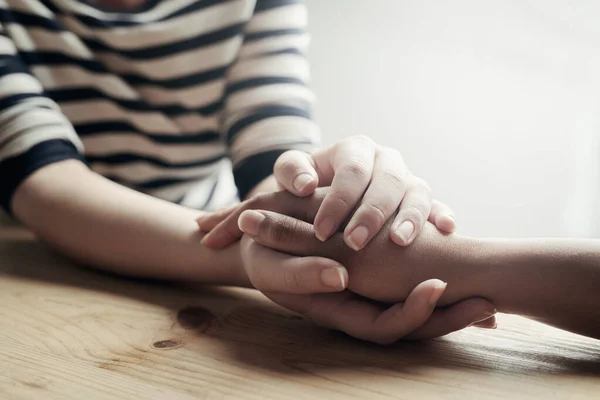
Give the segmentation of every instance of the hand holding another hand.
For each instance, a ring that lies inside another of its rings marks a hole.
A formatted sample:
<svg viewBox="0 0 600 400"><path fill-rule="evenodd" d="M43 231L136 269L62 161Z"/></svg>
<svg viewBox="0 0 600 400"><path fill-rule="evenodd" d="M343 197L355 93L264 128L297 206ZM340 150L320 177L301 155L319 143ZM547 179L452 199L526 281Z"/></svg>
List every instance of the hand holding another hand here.
<svg viewBox="0 0 600 400"><path fill-rule="evenodd" d="M388 234L392 241L401 246L408 246L417 238L428 220L443 232L452 233L456 226L452 211L445 204L432 199L430 190L425 181L413 175L405 164L401 153L397 150L379 145L369 138L362 136L354 136L342 140L331 146L311 154L291 150L281 155L274 166L274 175L280 187L299 197L311 196L318 187L330 187L311 220L315 226L315 235L322 241L327 240L343 226L344 240L347 246L357 251L365 247L393 217ZM259 208L262 199L258 197L247 200L238 205L198 219L200 230L208 233L202 242L205 246L217 249L230 245L240 239L242 234L237 225L237 219L244 210Z"/></svg>
<svg viewBox="0 0 600 400"><path fill-rule="evenodd" d="M267 211L245 211L238 222L245 234L241 244L242 257L246 271L253 285L278 304L308 316L322 326L343 331L355 337L379 343L390 343L403 338L419 339L444 335L481 321L480 327L491 327L495 325L493 305L480 297L461 300L444 309L435 309L438 300L445 291L445 284L439 280L422 278L414 272L424 265L418 260L425 248L421 243L428 243L427 237L405 249L388 243L387 228L366 248L357 253L346 247L341 234L336 234L324 244L315 238L313 226L303 221L312 221L326 193L326 189L303 199L286 192L280 192L261 195L254 201L265 209L275 209L296 218ZM336 277L345 284L337 287L327 285L325 276ZM386 303L377 303L371 299L384 300ZM402 301L392 307L388 303ZM400 253L389 253L390 248ZM342 290L349 283L349 290Z"/></svg>

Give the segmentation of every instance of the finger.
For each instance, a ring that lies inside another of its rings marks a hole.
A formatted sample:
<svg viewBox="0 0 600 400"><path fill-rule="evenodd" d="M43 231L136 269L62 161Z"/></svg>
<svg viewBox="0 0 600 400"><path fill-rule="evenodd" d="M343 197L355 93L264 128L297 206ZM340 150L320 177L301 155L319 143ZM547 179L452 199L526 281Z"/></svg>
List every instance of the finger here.
<svg viewBox="0 0 600 400"><path fill-rule="evenodd" d="M497 327L497 323L496 318L497 317L493 316L478 322L473 323L471 326L480 328L485 329L496 329Z"/></svg>
<svg viewBox="0 0 600 400"><path fill-rule="evenodd" d="M212 213L206 213L196 219L196 221L201 232L209 232L217 225L221 222L239 206L237 204L231 206L222 208Z"/></svg>
<svg viewBox="0 0 600 400"><path fill-rule="evenodd" d="M421 178L412 177L405 195L400 206L400 210L395 218L390 234L391 239L397 244L402 246L406 246L413 242L422 229L428 218L430 213L432 200L430 190L427 184Z"/></svg>
<svg viewBox="0 0 600 400"><path fill-rule="evenodd" d="M278 292L299 294L337 292L345 289L348 281L348 274L344 267L335 261L320 257L295 257L269 249L258 244L249 239L244 239L245 252L246 258L244 262L249 279L255 288L262 291Z"/></svg>
<svg viewBox="0 0 600 400"><path fill-rule="evenodd" d="M429 319L435 308L437 302L445 290L447 285L443 282L437 279L433 279L421 283L414 289L403 304L397 304L391 307L381 314L375 322L373 336L374 342L382 344L391 344L403 338L423 325Z"/></svg>
<svg viewBox="0 0 600 400"><path fill-rule="evenodd" d="M422 283L415 288L404 304L398 304L388 308L361 298L347 291L330 295L314 295L307 299L301 297L277 296L272 297L273 300L286 307L306 315L314 320L319 325L344 332L353 337L381 344L390 344L402 338L425 323L433 311L437 301L447 286L440 280L431 280Z"/></svg>
<svg viewBox="0 0 600 400"><path fill-rule="evenodd" d="M408 335L406 339L424 339L443 336L452 332L460 330L480 321L488 319L494 315L496 311L494 305L485 299L477 298L472 298L460 302L446 308L436 310L425 324Z"/></svg>
<svg viewBox="0 0 600 400"><path fill-rule="evenodd" d="M367 139L353 138L340 143L334 150L332 165L334 173L330 191L325 198L315 218L315 231L318 238L323 241L327 240L337 230L353 209L357 206L370 182L373 170L375 151L375 146L373 142Z"/></svg>
<svg viewBox="0 0 600 400"><path fill-rule="evenodd" d="M314 255L326 257L335 253L336 250L343 245L342 241L338 239L323 243L316 238L313 225L303 221L284 215L262 210L247 210L242 213L239 220L239 227L243 233L251 237L258 243L266 247L282 252L298 256L303 256Z"/></svg>
<svg viewBox="0 0 600 400"><path fill-rule="evenodd" d="M323 198L323 194L315 194L311 196L303 198L299 198L285 191L277 192L258 195L242 203L224 219L219 223L201 240L201 244L207 247L215 249L221 249L239 240L243 234L238 225L239 216L245 211L251 209L265 209L284 214L303 220L313 221L319 207Z"/></svg>
<svg viewBox="0 0 600 400"><path fill-rule="evenodd" d="M437 200L433 200L432 203L430 215L428 220L433 224L441 231L447 233L453 233L456 228L456 223L455 219L454 214L450 208L445 204Z"/></svg>
<svg viewBox="0 0 600 400"><path fill-rule="evenodd" d="M274 175L277 181L281 186L294 195L303 197L312 194L319 184L318 174L314 163L312 159L311 155L297 150L291 150L282 154L277 160L274 166Z"/></svg>
<svg viewBox="0 0 600 400"><path fill-rule="evenodd" d="M351 248L357 251L365 247L369 242L381 229L398 208L406 192L408 171L400 154L396 151L386 149L379 151L375 158L372 180L361 202L360 206L354 214L344 231L345 242Z"/></svg>

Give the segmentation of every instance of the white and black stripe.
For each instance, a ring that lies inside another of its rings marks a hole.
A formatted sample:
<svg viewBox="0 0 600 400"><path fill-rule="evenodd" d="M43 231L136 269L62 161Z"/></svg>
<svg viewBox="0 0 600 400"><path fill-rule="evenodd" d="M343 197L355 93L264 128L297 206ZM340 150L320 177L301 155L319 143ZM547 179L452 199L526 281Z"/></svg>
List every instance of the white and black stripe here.
<svg viewBox="0 0 600 400"><path fill-rule="evenodd" d="M215 208L233 200L235 193L223 161L229 157L238 191L243 196L257 183L271 174L274 161L282 152L291 149L311 150L320 135L308 112L314 96L308 88L309 70L304 54L308 44L305 7L300 0L150 0L140 9L127 13L110 12L82 0L0 0L0 203L10 211L10 200L15 189L29 174L50 163L71 158L81 159L97 172L115 181L144 192L189 206Z"/></svg>

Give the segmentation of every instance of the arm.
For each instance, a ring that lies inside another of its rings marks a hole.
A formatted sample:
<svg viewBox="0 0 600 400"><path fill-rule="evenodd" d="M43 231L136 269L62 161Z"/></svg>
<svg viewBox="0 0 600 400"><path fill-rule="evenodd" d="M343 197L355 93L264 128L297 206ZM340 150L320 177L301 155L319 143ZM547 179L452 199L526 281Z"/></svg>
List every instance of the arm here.
<svg viewBox="0 0 600 400"><path fill-rule="evenodd" d="M248 286L255 285L274 299L278 299L276 292L309 293L341 290L319 282L324 270L336 271L342 267L334 261L317 257L292 257L258 246L244 250L239 242L225 250L214 251L198 244L199 235L194 220L196 212L130 190L115 184L93 173L77 161L65 161L50 165L36 172L19 187L13 201L15 213L40 236L60 250L73 257L101 268L130 275ZM413 338L438 336L467 326L492 315L491 305L483 301L468 301L445 312L432 312L436 302L431 299L432 293L441 294L437 286L441 281L425 283L412 293L410 301L401 306L403 313L387 312L365 302L348 298L348 292L328 293L322 298L330 307L304 311L307 315L317 319L321 324L346 331L349 335L384 343L412 333ZM337 305L340 300L352 307L353 312L339 314ZM363 323L374 318L379 321L378 327ZM299 312L304 312L281 300L279 303Z"/></svg>
<svg viewBox="0 0 600 400"><path fill-rule="evenodd" d="M541 239L529 240L481 240L454 235L443 235L429 223L410 247L402 249L390 241L385 228L363 251L355 252L344 246L342 234L338 233L326 243L321 243L314 238L314 228L310 224L266 211L259 212L263 217L256 218L256 213L247 210L241 217L239 226L259 244L297 255L314 254L338 260L349 270L349 290L369 298L390 303L403 301L420 282L434 278L446 281L448 285L437 305L449 305L464 299L476 297L486 298L496 305L498 311L519 314L557 327L593 337L600 337L600 240Z"/></svg>
<svg viewBox="0 0 600 400"><path fill-rule="evenodd" d="M600 240L545 239L511 240L493 239L479 240L456 235L442 236L433 226L428 226L411 250L405 252L387 243L378 242L370 254L386 254L378 260L382 281L394 275L393 269L411 268L413 283L434 277L445 281L449 284L439 304L451 304L458 300L476 296L488 299L502 312L522 315L559 328L594 337L600 338ZM400 301L392 292L402 296L407 295L396 289L379 287L376 295L373 287L355 289L368 292L370 296L383 297L387 300ZM350 282L356 282L360 286L360 276L366 273L364 265L348 260Z"/></svg>
<svg viewBox="0 0 600 400"><path fill-rule="evenodd" d="M464 298L482 297L491 301L499 312L518 314L567 330L586 335L600 338L600 240L550 239L489 239L481 240L454 235L444 236L429 224L410 250L404 251L384 241L378 242L362 256L354 260L344 257L350 276L350 288L370 297L388 301L399 301L408 294L408 290L422 280L437 278L449 283L447 288L438 305L451 304ZM408 282L413 282L403 290L383 282ZM375 265L378 275L368 282L369 269ZM369 266L367 259L373 260Z"/></svg>
<svg viewBox="0 0 600 400"><path fill-rule="evenodd" d="M89 170L82 161L83 146L73 128L56 103L44 95L43 88L22 61L11 39L0 24L0 204L10 213L55 247L68 255L91 265L121 273L141 276L248 284L240 267L239 248L221 252L214 252L198 245L199 238L193 220L198 213L138 193L115 184Z"/></svg>
<svg viewBox="0 0 600 400"><path fill-rule="evenodd" d="M467 267L476 274L472 290L477 290L494 303L501 312L519 314L564 329L585 335L600 338L600 241L588 239L536 239L532 240L478 240L473 246L475 251ZM460 239L471 243L473 239Z"/></svg>
<svg viewBox="0 0 600 400"><path fill-rule="evenodd" d="M14 215L44 240L67 255L87 264L121 274L146 277L245 285L249 284L240 267L239 245L225 251L213 251L199 245L200 236L194 222L199 213L134 191L114 183L94 173L79 161L69 160L46 166L34 173L19 186L12 200Z"/></svg>

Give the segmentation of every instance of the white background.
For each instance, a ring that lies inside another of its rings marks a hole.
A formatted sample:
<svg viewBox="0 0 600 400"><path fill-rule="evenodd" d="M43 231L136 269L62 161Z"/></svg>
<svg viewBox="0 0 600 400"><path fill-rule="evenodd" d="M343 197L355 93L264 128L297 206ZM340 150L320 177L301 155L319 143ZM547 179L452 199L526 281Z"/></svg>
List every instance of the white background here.
<svg viewBox="0 0 600 400"><path fill-rule="evenodd" d="M600 1L540 0L529 1L429 0L307 0L313 38L310 55L313 69L313 87L317 94L316 114L327 144L350 134L368 134L380 143L400 149L412 170L430 183L436 197L450 204L456 212L461 233L483 236L583 236L600 237L599 187L600 169L600 125L598 119L600 100Z"/></svg>

